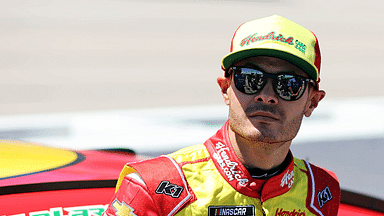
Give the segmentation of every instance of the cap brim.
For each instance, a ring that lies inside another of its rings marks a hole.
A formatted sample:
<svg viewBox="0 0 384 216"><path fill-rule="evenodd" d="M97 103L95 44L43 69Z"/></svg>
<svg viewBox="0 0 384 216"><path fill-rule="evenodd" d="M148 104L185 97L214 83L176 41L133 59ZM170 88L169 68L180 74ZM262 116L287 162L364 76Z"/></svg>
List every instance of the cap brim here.
<svg viewBox="0 0 384 216"><path fill-rule="evenodd" d="M313 79L316 81L318 80L318 74L315 66L304 60L303 59L291 54L284 51L274 49L262 48L254 48L250 49L247 49L236 52L231 53L224 57L222 61L222 65L224 69L226 69L230 67L236 62L246 58L257 56L265 56L276 57L287 61L295 65L300 68L305 72Z"/></svg>

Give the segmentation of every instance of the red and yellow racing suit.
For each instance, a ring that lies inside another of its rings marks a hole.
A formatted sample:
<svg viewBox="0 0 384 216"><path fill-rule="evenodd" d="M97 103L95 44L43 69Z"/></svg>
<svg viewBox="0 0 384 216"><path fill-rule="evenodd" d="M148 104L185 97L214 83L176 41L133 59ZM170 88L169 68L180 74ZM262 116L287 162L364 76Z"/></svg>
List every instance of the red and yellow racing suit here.
<svg viewBox="0 0 384 216"><path fill-rule="evenodd" d="M103 216L116 215L121 216L136 215L140 216L149 215L214 215L301 216L317 215L326 216L337 216L340 199L340 188L337 178L330 172L302 160L295 159L289 151L290 163L286 169L279 174L264 180L252 178L235 154L228 138L228 122L218 132L203 144L188 147L166 156L162 156L145 161L127 164L122 171L116 187L116 193Z"/></svg>

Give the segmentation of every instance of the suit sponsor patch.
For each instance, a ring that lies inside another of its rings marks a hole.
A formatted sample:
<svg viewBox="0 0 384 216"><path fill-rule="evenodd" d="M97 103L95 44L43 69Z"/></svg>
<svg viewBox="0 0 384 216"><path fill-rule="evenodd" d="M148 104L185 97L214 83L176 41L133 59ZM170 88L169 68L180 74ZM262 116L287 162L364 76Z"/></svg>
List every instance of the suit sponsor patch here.
<svg viewBox="0 0 384 216"><path fill-rule="evenodd" d="M330 190L328 186L326 186L323 190L318 193L317 195L319 206L321 209L324 205L324 204L331 200L333 198Z"/></svg>
<svg viewBox="0 0 384 216"><path fill-rule="evenodd" d="M282 208L277 208L275 215L276 216L304 216L306 215L304 211L298 210L295 209L291 211L285 210Z"/></svg>
<svg viewBox="0 0 384 216"><path fill-rule="evenodd" d="M164 194L170 196L174 198L179 198L184 188L180 186L173 184L172 184L168 181L161 181L155 192L158 194Z"/></svg>
<svg viewBox="0 0 384 216"><path fill-rule="evenodd" d="M254 216L255 214L254 206L210 206L208 209L209 214L207 215L212 216L232 216L236 215L236 216L240 215L249 216Z"/></svg>

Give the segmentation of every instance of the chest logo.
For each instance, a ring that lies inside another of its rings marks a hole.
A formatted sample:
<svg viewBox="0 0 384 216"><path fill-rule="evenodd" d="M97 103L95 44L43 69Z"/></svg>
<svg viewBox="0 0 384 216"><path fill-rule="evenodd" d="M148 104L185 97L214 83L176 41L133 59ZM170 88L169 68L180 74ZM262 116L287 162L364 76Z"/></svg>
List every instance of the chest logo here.
<svg viewBox="0 0 384 216"><path fill-rule="evenodd" d="M291 188L294 182L294 171L293 169L290 173L289 169L285 174L281 180L281 187L285 187L283 186L288 185L288 188Z"/></svg>
<svg viewBox="0 0 384 216"><path fill-rule="evenodd" d="M236 215L236 216L240 215L249 216L254 216L255 214L254 206L248 205L250 206L209 206L208 211L208 216L232 216Z"/></svg>
<svg viewBox="0 0 384 216"><path fill-rule="evenodd" d="M158 194L164 194L170 196L174 198L179 198L184 188L180 186L173 184L172 184L168 181L162 181L157 188L155 192Z"/></svg>
<svg viewBox="0 0 384 216"><path fill-rule="evenodd" d="M231 181L236 180L241 186L245 186L248 181L249 181L241 171L239 168L239 164L231 159L231 156L228 147L220 142L219 141L216 145L216 151L218 151L213 154L213 157L216 161L220 167L221 169L228 179L228 181Z"/></svg>
<svg viewBox="0 0 384 216"><path fill-rule="evenodd" d="M305 212L300 210L301 209L297 210L295 209L292 211L287 211L282 208L277 208L275 215L276 216L305 216Z"/></svg>

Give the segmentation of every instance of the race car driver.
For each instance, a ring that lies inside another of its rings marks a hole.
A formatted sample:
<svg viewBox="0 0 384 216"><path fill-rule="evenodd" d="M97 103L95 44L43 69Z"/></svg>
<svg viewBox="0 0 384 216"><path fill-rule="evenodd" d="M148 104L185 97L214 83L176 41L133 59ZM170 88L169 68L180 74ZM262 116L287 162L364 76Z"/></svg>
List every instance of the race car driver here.
<svg viewBox="0 0 384 216"><path fill-rule="evenodd" d="M171 154L144 161L127 164L122 171L116 187L116 192L104 215L242 215L306 216L313 215L337 215L340 197L340 188L336 176L331 172L302 160L293 157L290 147L292 141L297 134L304 116L309 117L324 97L326 93L319 89L320 59L320 51L317 38L311 31L281 16L275 15L244 23L236 31L231 42L230 53L223 58L221 67L225 72L224 76L217 79L225 103L229 108L228 120L219 131L203 144L188 147Z"/></svg>

